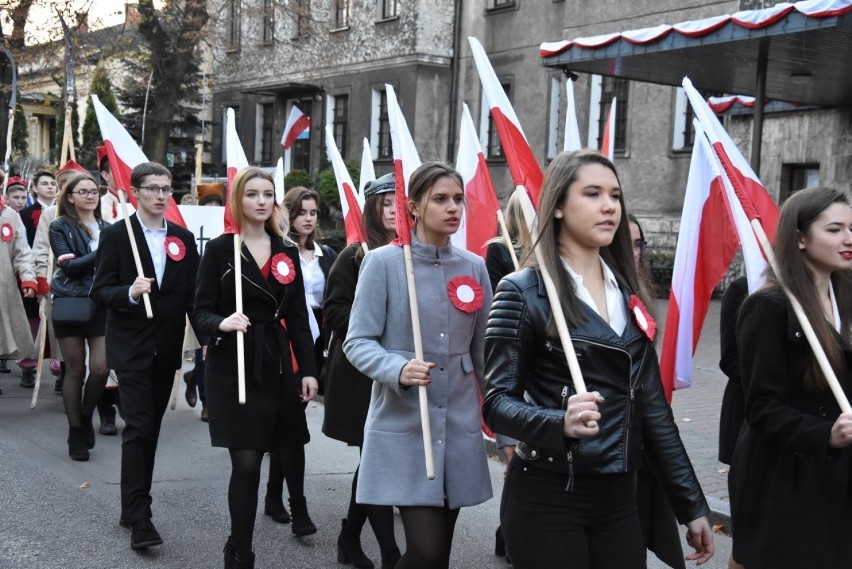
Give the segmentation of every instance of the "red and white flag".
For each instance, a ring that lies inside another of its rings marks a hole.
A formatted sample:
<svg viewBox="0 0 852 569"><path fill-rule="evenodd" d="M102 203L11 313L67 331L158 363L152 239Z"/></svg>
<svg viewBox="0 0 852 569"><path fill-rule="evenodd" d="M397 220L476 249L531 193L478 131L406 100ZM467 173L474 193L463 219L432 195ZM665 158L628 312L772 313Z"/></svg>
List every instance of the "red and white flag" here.
<svg viewBox="0 0 852 569"><path fill-rule="evenodd" d="M341 209L343 216L347 245L354 243L365 243L366 239L362 226L362 206L358 201L353 182L335 142L332 125L326 124L326 144L328 158L334 170L339 193Z"/></svg>
<svg viewBox="0 0 852 569"><path fill-rule="evenodd" d="M615 97L614 97L611 104L604 127L600 150L603 155L607 157L610 161L614 160L615 129L616 117L616 108L617 102Z"/></svg>
<svg viewBox="0 0 852 569"><path fill-rule="evenodd" d="M415 146L404 116L398 103L394 88L386 83L386 89L388 105L388 116L391 135L394 163L396 203L396 229L398 236L394 242L401 246L411 244L411 231L410 220L407 206L408 196L408 185L410 176L422 163Z"/></svg>
<svg viewBox="0 0 852 569"><path fill-rule="evenodd" d="M576 113L573 81L569 78L566 82L566 111L564 140L563 151L573 151L580 150L582 146Z"/></svg>
<svg viewBox="0 0 852 569"><path fill-rule="evenodd" d="M225 198L224 219L224 233L229 234L240 233L240 228L238 224L231 214L230 204L231 200L231 192L233 181L239 169L248 167L249 163L237 133L235 119L235 114L232 108L228 108L226 114L226 152L227 174L228 179Z"/></svg>
<svg viewBox="0 0 852 569"><path fill-rule="evenodd" d="M367 184L369 182L376 179L375 171L372 156L372 152L369 141L365 136L363 142L363 146L360 172L359 189L358 187L359 197L359 202L363 205L365 200L364 191Z"/></svg>
<svg viewBox="0 0 852 569"><path fill-rule="evenodd" d="M531 149L512 106L494 71L482 46L476 38L469 36L469 41L487 103L491 111L491 115L497 129L503 150L515 185L522 185L528 192L534 205L537 207L543 178L542 169Z"/></svg>
<svg viewBox="0 0 852 569"><path fill-rule="evenodd" d="M149 161L144 153L121 124L99 100L98 95L91 95L93 104L109 162L111 175L117 190L124 190L131 205L136 208L136 199L130 190L131 186L130 179L132 170L135 166ZM165 217L169 221L186 228L186 224L179 210L176 202L170 198L167 202Z"/></svg>
<svg viewBox="0 0 852 569"><path fill-rule="evenodd" d="M460 247L480 256L485 257L486 243L497 235L497 212L500 207L473 122L467 104L463 104L463 112L460 132L459 149L456 164L457 171L461 174L464 184L466 206L465 206L460 230L452 235L451 239L454 246Z"/></svg>
<svg viewBox="0 0 852 569"><path fill-rule="evenodd" d="M310 118L306 115L295 105L293 105L284 130L281 141L284 150L288 150L302 133L310 127L311 123Z"/></svg>
<svg viewBox="0 0 852 569"><path fill-rule="evenodd" d="M282 205L286 191L285 184L284 163L282 157L279 157L274 175L274 180L276 203Z"/></svg>

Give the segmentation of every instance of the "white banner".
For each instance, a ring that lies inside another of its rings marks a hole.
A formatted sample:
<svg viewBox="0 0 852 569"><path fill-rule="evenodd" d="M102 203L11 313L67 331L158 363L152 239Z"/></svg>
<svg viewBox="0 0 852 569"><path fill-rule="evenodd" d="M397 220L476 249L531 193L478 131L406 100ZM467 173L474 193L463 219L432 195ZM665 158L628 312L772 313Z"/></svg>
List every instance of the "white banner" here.
<svg viewBox="0 0 852 569"><path fill-rule="evenodd" d="M197 243L199 255L203 255L206 243L222 234L224 230L224 206L206 206L180 205L178 208L186 223L187 227L194 235Z"/></svg>

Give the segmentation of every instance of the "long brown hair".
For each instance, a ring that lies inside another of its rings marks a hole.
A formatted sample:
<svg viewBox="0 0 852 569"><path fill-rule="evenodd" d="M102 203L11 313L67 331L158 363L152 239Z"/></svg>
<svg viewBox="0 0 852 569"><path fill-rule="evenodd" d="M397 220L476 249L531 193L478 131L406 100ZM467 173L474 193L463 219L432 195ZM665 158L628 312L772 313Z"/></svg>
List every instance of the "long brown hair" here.
<svg viewBox="0 0 852 569"><path fill-rule="evenodd" d="M237 224L242 225L245 223L245 216L242 204L242 200L245 193L245 186L250 180L258 178L268 181L274 185L274 180L272 175L260 168L254 167L246 167L237 171L232 184L229 205L231 215ZM281 214L278 206L274 204L270 217L265 221L264 226L266 231L283 238L284 242L289 245L293 245L281 227Z"/></svg>
<svg viewBox="0 0 852 569"><path fill-rule="evenodd" d="M393 192L382 192L384 193L375 194L368 196L365 201L362 219L362 227L366 240L368 248L372 250L390 243L396 236L395 231L387 231L384 226L383 203L384 199L389 196L394 196ZM355 257L363 256L363 248L359 247Z"/></svg>
<svg viewBox="0 0 852 569"><path fill-rule="evenodd" d="M819 340L835 372L839 373L842 366L842 346L837 340L832 326L825 317L819 295L814 282L815 276L806 263L805 254L799 247L800 239L810 235L814 221L828 208L836 203L850 205L849 200L845 193L833 187L815 187L797 192L787 199L781 209L773 247L779 272L777 276L768 266L766 270L767 287L781 289L782 283L799 301ZM848 344L852 338L852 271L833 271L831 277L841 321L841 336ZM825 378L813 357L810 372L805 379L806 387L815 390L824 390L828 388Z"/></svg>
<svg viewBox="0 0 852 569"><path fill-rule="evenodd" d="M78 185L84 181L90 181L95 185L95 189L98 190L98 185L94 178L87 174L80 173L76 173L67 179L60 191L56 204L56 217L66 217L70 219L88 235L89 239L93 237L91 230L84 224L80 221L78 213L75 206L68 199ZM96 219L101 219L100 202L100 196L99 198L98 205L93 212Z"/></svg>
<svg viewBox="0 0 852 569"><path fill-rule="evenodd" d="M305 200L314 200L319 209L320 203L320 197L317 191L301 186L297 186L290 189L285 193L284 200L284 204L288 213L289 229L289 237L298 244L300 236L292 232L292 225L302 208L302 202ZM320 236L317 219L317 223L311 233L305 237L305 249L313 249L315 240Z"/></svg>
<svg viewBox="0 0 852 569"><path fill-rule="evenodd" d="M543 263L553 277L562 309L569 326L577 326L585 320L580 301L576 297L575 283L563 265L559 249L559 240L562 223L555 221L555 212L562 207L567 198L570 187L578 178L580 170L583 166L595 164L603 166L611 170L618 180L617 172L612 162L598 152L590 150L561 153L552 161L545 174L538 203L539 236L535 244L542 254ZM652 305L639 277L634 261L627 218L623 187L618 197L621 207L621 218L611 244L600 248L600 255L618 278L652 310ZM551 314L547 327L548 334L555 336L557 331Z"/></svg>

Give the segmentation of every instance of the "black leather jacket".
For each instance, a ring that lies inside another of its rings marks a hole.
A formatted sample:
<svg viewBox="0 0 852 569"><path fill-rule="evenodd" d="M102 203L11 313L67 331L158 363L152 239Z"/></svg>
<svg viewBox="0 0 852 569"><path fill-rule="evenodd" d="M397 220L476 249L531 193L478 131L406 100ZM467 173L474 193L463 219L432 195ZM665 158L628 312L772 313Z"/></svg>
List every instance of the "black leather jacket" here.
<svg viewBox="0 0 852 569"><path fill-rule="evenodd" d="M573 343L588 391L599 391L605 401L598 406L602 416L598 435L582 439L570 439L563 435L563 419L568 399L575 392L560 341L546 335L545 330L551 311L538 270L526 269L503 278L492 303L485 343L487 389L483 409L486 421L494 431L518 438L517 455L534 465L564 476L567 483L573 475L592 475L633 472L641 466L643 445L660 470L674 510L682 524L709 513L709 509L682 443L669 406L664 396L655 349L631 317L621 337L590 308L581 302L586 315L586 322L570 330ZM630 294L622 284L625 304Z"/></svg>
<svg viewBox="0 0 852 569"><path fill-rule="evenodd" d="M89 251L89 244L91 240L84 230L72 220L64 216L60 216L52 221L49 230L50 245L56 260L56 268L51 281L51 291L54 296L63 297L88 297L94 278L96 251ZM108 222L98 219L98 224L101 230L108 226Z"/></svg>

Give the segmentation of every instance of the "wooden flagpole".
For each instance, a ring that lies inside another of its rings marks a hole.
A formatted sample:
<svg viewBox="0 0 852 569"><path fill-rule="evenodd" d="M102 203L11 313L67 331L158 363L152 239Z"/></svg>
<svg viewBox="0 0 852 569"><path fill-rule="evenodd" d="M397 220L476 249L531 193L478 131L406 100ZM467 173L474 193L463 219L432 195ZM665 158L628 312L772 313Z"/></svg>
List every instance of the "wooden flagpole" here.
<svg viewBox="0 0 852 569"><path fill-rule="evenodd" d="M180 379L182 370L182 366L176 370L171 393L170 404L170 410L176 410L177 398L179 391ZM184 347L190 330L190 324L189 319L187 316L185 326L185 330L183 343Z"/></svg>
<svg viewBox="0 0 852 569"><path fill-rule="evenodd" d="M424 354L417 297L413 262L410 244L406 243L403 248L408 290L409 301L412 323L415 348L415 358L424 362ZM435 475L434 457L431 436L431 429L428 405L428 394L426 386L420 385L418 388L421 422L423 437L427 479L434 480Z"/></svg>
<svg viewBox="0 0 852 569"><path fill-rule="evenodd" d="M536 223L536 213L531 200L524 186L518 184L514 192L521 192L521 206L528 229L530 237L545 287L548 299L576 393L582 394L587 392L578 361L572 342L555 284L544 261L543 257L536 244L538 240L538 229ZM584 424L591 429L597 427L597 421L589 421Z"/></svg>
<svg viewBox="0 0 852 569"><path fill-rule="evenodd" d="M243 314L242 273L241 250L241 233L234 233L234 264L235 280L236 312ZM237 331L237 359L238 381L238 401L241 405L246 403L245 353L244 338L244 332Z"/></svg>
<svg viewBox="0 0 852 569"><path fill-rule="evenodd" d="M498 209L497 214L498 222L500 226L503 240L509 251L515 270L519 270L519 262L510 236L505 222L505 218L502 210Z"/></svg>
<svg viewBox="0 0 852 569"><path fill-rule="evenodd" d="M124 188L118 188L118 193L120 204L125 225L127 231L138 276L144 278L144 273L138 248L129 217L129 213L127 207L127 200ZM145 292L142 296L146 313L147 319L153 319L153 314L149 294Z"/></svg>
<svg viewBox="0 0 852 569"><path fill-rule="evenodd" d="M45 351L48 332L45 308L49 298L49 292L39 301L39 316L40 324L38 340L38 357L34 390L31 402L31 409L34 409L37 403L43 371L43 367L45 358ZM49 287L52 276L53 256L52 248L48 247L48 252L47 271L46 280Z"/></svg>

